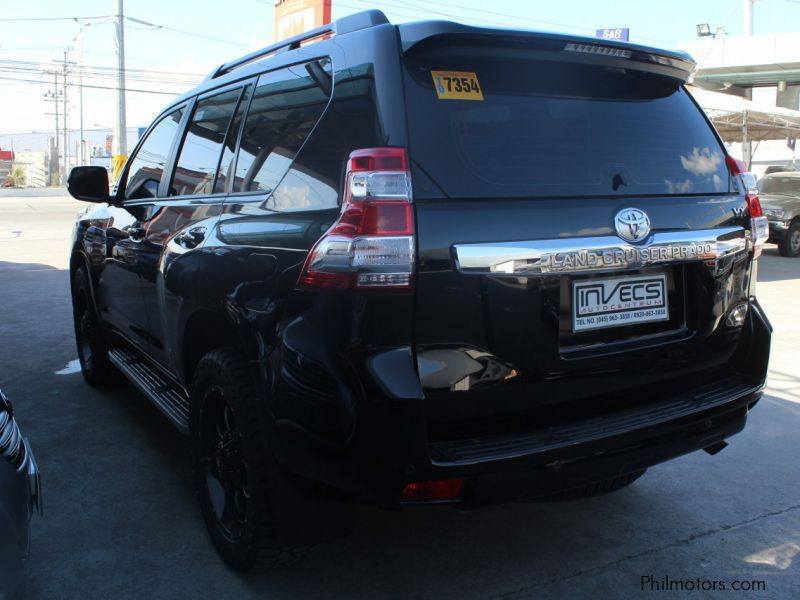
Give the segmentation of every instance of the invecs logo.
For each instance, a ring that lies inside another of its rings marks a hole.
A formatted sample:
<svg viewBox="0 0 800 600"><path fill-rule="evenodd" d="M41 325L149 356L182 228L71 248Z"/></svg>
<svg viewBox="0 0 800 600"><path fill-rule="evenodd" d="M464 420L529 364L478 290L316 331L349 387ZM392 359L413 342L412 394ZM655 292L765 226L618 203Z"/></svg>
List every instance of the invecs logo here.
<svg viewBox="0 0 800 600"><path fill-rule="evenodd" d="M585 284L576 290L577 315L596 314L641 307L646 308L656 308L664 306L666 296L664 279L660 278L644 279L631 282L622 281L610 288L603 283L591 284Z"/></svg>

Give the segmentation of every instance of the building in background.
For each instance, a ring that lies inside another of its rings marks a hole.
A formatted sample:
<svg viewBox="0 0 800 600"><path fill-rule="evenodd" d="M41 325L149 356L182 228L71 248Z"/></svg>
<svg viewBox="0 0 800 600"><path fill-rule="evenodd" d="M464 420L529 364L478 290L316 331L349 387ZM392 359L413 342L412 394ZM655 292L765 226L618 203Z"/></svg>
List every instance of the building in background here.
<svg viewBox="0 0 800 600"><path fill-rule="evenodd" d="M14 159L14 152L10 150L4 150L0 149L0 187L5 185L12 168Z"/></svg>
<svg viewBox="0 0 800 600"><path fill-rule="evenodd" d="M796 166L795 141L800 135L800 32L738 37L727 36L724 31L678 45L693 56L699 66L692 80L695 86L718 93L696 93L696 98L712 119L732 152L750 164L754 173L760 174L770 165Z"/></svg>
<svg viewBox="0 0 800 600"><path fill-rule="evenodd" d="M48 152L43 149L38 151L19 151L15 153L15 167L22 170L25 187L44 187L48 185L49 173L49 167Z"/></svg>
<svg viewBox="0 0 800 600"><path fill-rule="evenodd" d="M62 185L70 168L78 164L81 150L79 130L70 130L68 136L67 173L63 172L64 149L59 147L59 156L54 155L56 151L51 131L36 131L25 133L3 134L2 139L14 144L15 165L22 166L26 173L25 187L37 187L49 185ZM83 148L84 164L99 165L110 169L111 161L111 146L113 139L112 128L104 128L86 129L83 136L84 140ZM145 130L145 127L129 127L126 131L131 150ZM0 165L0 185L3 185L2 165Z"/></svg>
<svg viewBox="0 0 800 600"><path fill-rule="evenodd" d="M275 41L277 42L325 25L331 22L331 0L280 0L275 6Z"/></svg>

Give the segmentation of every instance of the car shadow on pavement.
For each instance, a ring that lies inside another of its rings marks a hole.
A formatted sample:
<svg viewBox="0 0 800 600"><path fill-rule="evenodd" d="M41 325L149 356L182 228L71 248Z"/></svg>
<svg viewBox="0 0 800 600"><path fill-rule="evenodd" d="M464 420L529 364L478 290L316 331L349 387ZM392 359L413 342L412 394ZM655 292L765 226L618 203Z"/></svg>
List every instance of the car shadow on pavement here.
<svg viewBox="0 0 800 600"><path fill-rule="evenodd" d="M765 579L772 597L787 595L798 576L800 543L800 461L796 461L800 417L799 376L782 371L770 374L777 395L768 396L753 410L747 430L732 439L729 449L714 457L699 452L656 467L629 488L604 497L563 503L516 503L463 512L440 505L396 511L360 506L355 529L349 537L317 547L307 558L287 567L237 574L226 567L211 547L192 489L186 441L129 383L105 389L89 388L79 373L55 374L75 359L68 272L40 264L0 262L0 283L5 291L0 302L0 384L10 393L43 472L45 517L34 519L32 555L21 598L250 597L254 598L353 597L475 598L490 597L562 597L584 589L612 597L641 595L640 578L649 574L679 578Z"/></svg>
<svg viewBox="0 0 800 600"><path fill-rule="evenodd" d="M776 246L772 245L768 245L764 248L762 257L758 263L758 282L763 283L796 279L800 278L800 258L783 257L779 253Z"/></svg>
<svg viewBox="0 0 800 600"><path fill-rule="evenodd" d="M392 512L364 508L359 511L356 530L351 537L319 548L308 560L274 572L255 572L245 579L254 596L287 597L349 596L368 597L395 590L397 597L526 597L544 592L560 598L576 590L596 589L616 597L640 594L640 576L653 574L690 579L767 579L776 597L791 588L800 570L800 512L797 479L800 469L787 462L776 463L787 448L798 448L794 441L800 422L800 403L768 397L756 409L748 430L730 439L731 447L714 458L700 451L656 467L631 487L606 496L578 501L515 503L465 513L439 506ZM747 448L753 442L763 447L759 454Z"/></svg>

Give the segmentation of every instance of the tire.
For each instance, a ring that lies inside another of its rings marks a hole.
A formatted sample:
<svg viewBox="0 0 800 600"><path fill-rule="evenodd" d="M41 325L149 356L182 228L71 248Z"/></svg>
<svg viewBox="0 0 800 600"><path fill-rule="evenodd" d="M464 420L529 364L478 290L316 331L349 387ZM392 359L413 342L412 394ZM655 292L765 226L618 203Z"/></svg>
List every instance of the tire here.
<svg viewBox="0 0 800 600"><path fill-rule="evenodd" d="M604 495L621 489L630 485L645 474L646 468L629 474L611 478L576 488L566 489L560 492L543 497L542 500L551 501L576 500Z"/></svg>
<svg viewBox="0 0 800 600"><path fill-rule="evenodd" d="M781 256L794 258L800 256L800 219L795 219L783 239L778 242L778 249Z"/></svg>
<svg viewBox="0 0 800 600"><path fill-rule="evenodd" d="M102 328L97 318L93 302L87 273L84 268L78 268L75 273L72 282L73 317L77 350L82 374L86 382L95 387L107 385L118 382L121 378L119 372L110 361L108 355L108 347L103 334Z"/></svg>
<svg viewBox="0 0 800 600"><path fill-rule="evenodd" d="M277 538L269 495L270 472L273 465L257 413L255 389L247 363L240 351L229 348L211 351L202 358L195 369L191 390L190 425L191 464L194 484L203 517L213 544L224 561L236 570L247 571L257 563L265 568L294 562L305 550L280 544Z"/></svg>

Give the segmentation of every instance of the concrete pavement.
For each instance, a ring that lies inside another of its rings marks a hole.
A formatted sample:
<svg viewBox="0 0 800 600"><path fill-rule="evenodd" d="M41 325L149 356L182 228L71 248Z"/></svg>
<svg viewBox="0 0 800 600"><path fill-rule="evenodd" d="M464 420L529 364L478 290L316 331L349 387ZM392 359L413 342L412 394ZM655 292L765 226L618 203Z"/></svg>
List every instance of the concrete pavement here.
<svg viewBox="0 0 800 600"><path fill-rule="evenodd" d="M62 197L10 197L2 191L0 211L0 384L12 397L22 427L32 444L43 473L45 516L33 521L33 552L21 598L378 598L476 598L641 597L641 577L678 580L765 581L766 592L736 592L737 597L800 598L800 260L784 259L770 246L760 264L759 297L775 327L769 391L752 413L748 427L718 456L696 453L654 468L630 488L605 497L565 503L508 504L466 514L443 507L390 512L372 508L359 509L355 533L346 539L320 547L305 561L268 573L234 574L221 563L210 545L192 492L185 442L146 400L128 386L106 392L90 389L78 374L55 374L76 358L72 333L67 266L68 239L75 213L85 205ZM731 592L695 593L697 597L728 597Z"/></svg>

